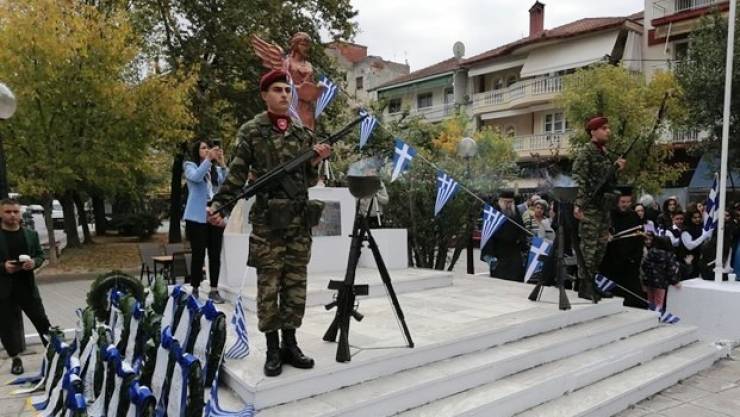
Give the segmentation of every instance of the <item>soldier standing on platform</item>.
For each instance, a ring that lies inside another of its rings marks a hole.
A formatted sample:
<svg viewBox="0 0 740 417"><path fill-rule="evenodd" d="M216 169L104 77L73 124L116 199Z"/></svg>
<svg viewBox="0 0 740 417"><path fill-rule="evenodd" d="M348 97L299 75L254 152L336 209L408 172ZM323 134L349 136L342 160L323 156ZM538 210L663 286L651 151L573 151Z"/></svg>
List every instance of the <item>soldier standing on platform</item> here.
<svg viewBox="0 0 740 417"><path fill-rule="evenodd" d="M610 174L611 166L616 165L619 170L623 169L626 162L622 157L613 162L608 158L605 147L609 140L610 131L607 117L597 116L590 119L586 125L586 130L592 140L585 146L575 158L573 165L573 176L578 185L578 192L574 207L574 217L580 222L579 227L580 247L583 258L583 265L586 270L578 272L579 278L579 296L597 302L600 298L594 289L594 278L603 259L609 239L610 212L614 205L616 196L613 191L616 184L616 178L606 178ZM600 187L605 178L606 182Z"/></svg>
<svg viewBox="0 0 740 417"><path fill-rule="evenodd" d="M267 342L267 355L264 372L268 377L281 374L283 362L305 369L314 367L314 360L304 355L297 345L295 330L301 326L305 309L307 265L310 259L312 242L311 227L317 223L323 207L320 202L308 200L308 188L318 183L318 163L332 153L328 144L317 144L312 131L293 124L287 113L292 94L287 75L283 70L276 69L265 74L260 81L261 95L267 106L267 111L259 114L240 127L227 178L213 199L209 212L209 221L215 224L223 223L223 217L214 211L238 195L244 185L283 163L287 162L307 148L312 147L318 156L290 176L300 193L293 199L279 186L257 195L248 219L253 227L249 245L248 265L256 268L258 280L257 308L259 330L265 333ZM282 330L282 345L277 331Z"/></svg>

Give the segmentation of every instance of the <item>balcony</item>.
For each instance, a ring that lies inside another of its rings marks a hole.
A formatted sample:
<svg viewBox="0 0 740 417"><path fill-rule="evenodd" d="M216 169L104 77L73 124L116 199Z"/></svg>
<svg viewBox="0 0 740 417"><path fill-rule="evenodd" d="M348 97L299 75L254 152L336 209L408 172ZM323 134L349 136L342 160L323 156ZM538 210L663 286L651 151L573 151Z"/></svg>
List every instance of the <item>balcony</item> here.
<svg viewBox="0 0 740 417"><path fill-rule="evenodd" d="M409 114L411 116L421 116L430 122L435 122L440 121L456 113L456 106L453 104L440 104L442 105L431 106L420 108L414 108L410 109ZM394 120L400 118L402 112L388 114L388 119Z"/></svg>
<svg viewBox="0 0 740 417"><path fill-rule="evenodd" d="M660 143L669 144L674 144L678 145L683 144L689 144L701 141L708 137L708 132L695 129L677 129L670 129L664 130L660 138Z"/></svg>
<svg viewBox="0 0 740 417"><path fill-rule="evenodd" d="M674 0L674 13L683 12L681 11L691 10L712 5L720 2L725 0Z"/></svg>
<svg viewBox="0 0 740 417"><path fill-rule="evenodd" d="M515 83L508 87L481 93L475 94L473 98L473 109L475 113L496 111L530 105L537 101L547 101L551 100L562 91L562 76L551 76L549 77L542 77L525 80Z"/></svg>
<svg viewBox="0 0 740 417"><path fill-rule="evenodd" d="M564 155L568 153L569 143L568 139L570 135L571 131L566 131L557 133L546 133L518 136L514 138L513 145L514 149L519 155L519 157L525 159L530 158L535 154L545 157L557 155Z"/></svg>

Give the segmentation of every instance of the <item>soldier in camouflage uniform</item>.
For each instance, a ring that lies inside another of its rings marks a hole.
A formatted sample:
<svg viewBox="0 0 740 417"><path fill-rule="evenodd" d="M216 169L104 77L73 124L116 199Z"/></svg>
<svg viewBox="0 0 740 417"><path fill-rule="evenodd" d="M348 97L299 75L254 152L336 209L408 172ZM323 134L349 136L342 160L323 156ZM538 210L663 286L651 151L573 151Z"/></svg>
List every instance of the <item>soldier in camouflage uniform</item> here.
<svg viewBox="0 0 740 417"><path fill-rule="evenodd" d="M318 163L331 154L331 148L325 144L315 144L315 137L310 130L294 125L288 114L291 92L286 73L281 70L273 70L261 78L260 87L268 109L240 127L227 179L213 199L209 210L211 222L218 223L223 221L220 215L212 213L239 193L247 181L252 181L280 164L290 161L303 150L313 146L317 156L301 170L297 170L290 178L299 191L298 195L291 196L278 184L266 192L258 193L248 218L253 227L250 238L248 264L257 269L258 283L257 306L259 330L267 335L267 357L263 372L269 377L281 374L283 361L299 368L312 368L315 361L303 354L296 344L295 331L301 325L305 309L307 265L311 254L311 226L318 222L322 206L320 202L308 200L308 189L318 182ZM282 345L277 331L282 330Z"/></svg>
<svg viewBox="0 0 740 417"><path fill-rule="evenodd" d="M610 212L614 205L615 195L610 192L615 188L616 178L609 178L601 189L597 189L609 172L612 165L616 164L620 170L624 168L625 160L619 157L614 163L607 156L605 146L608 142L610 132L607 118L598 116L589 120L586 126L586 130L592 140L574 159L572 172L574 178L578 185L578 192L574 207L574 217L580 222L579 227L580 246L582 257L582 263L585 271L579 270L579 296L597 302L600 297L594 289L594 277L598 270L604 256L609 238Z"/></svg>

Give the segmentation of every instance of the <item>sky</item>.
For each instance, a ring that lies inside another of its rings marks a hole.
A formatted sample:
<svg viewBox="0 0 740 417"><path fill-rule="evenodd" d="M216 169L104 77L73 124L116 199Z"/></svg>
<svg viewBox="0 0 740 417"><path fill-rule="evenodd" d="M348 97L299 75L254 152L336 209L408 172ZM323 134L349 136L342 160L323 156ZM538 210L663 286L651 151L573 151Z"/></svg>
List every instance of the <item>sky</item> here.
<svg viewBox="0 0 740 417"><path fill-rule="evenodd" d="M529 30L529 9L535 0L351 0L352 5L359 12L355 19L360 27L354 42L367 46L369 55L375 55L396 62L408 61L412 72L452 57L452 48L455 41L462 41L466 48L465 57L469 57L526 36ZM645 0L543 0L545 7L545 30L586 17L626 16L644 9Z"/></svg>

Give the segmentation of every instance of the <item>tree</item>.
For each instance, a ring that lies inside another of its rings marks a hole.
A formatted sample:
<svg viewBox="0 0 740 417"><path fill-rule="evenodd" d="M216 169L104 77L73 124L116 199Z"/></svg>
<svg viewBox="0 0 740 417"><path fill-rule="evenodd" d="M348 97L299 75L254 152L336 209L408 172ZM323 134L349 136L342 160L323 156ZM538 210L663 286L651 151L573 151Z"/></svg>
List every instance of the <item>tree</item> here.
<svg viewBox="0 0 740 417"><path fill-rule="evenodd" d="M147 36L148 44L146 50L152 60L163 63L165 71L191 67L195 74L197 88L192 91L189 107L196 120L194 137L199 140L221 138L228 149L238 127L264 109L258 90L258 80L265 70L252 50L249 38L252 34L258 34L270 41L286 47L291 36L298 31L305 31L315 40L310 59L318 73L336 74L322 48L320 41L322 32L333 38L350 39L357 28L350 20L357 14L348 0L298 0L287 3L262 0L225 0L216 2L199 0L132 0L137 25ZM170 220L170 241L179 241L180 189L184 143L172 148L173 157Z"/></svg>
<svg viewBox="0 0 740 417"><path fill-rule="evenodd" d="M152 148L189 135L190 114L183 105L190 84L174 77L143 77L134 62L139 54L138 41L125 12L104 13L94 7L70 0L12 0L0 4L0 77L12 85L19 100L19 110L14 118L1 127L8 146L10 176L17 189L25 194L40 197L45 208L48 229L52 230L50 217L52 200L56 198L73 204L74 193L83 190L98 190L110 195L136 186L135 173L150 171L145 161ZM68 229L68 243L75 244L76 228ZM51 259L55 261L54 239L50 239ZM74 214L64 219L74 223Z"/></svg>
<svg viewBox="0 0 740 417"><path fill-rule="evenodd" d="M670 90L673 92L668 101L668 108L667 120L676 120L684 111L680 91L670 73L658 73L648 85L641 76L633 74L621 67L608 65L601 65L591 68L581 69L565 78L563 91L558 100L560 106L565 109L566 118L575 128L570 138L571 154L575 155L590 139L582 127L589 118L597 114L608 116L611 129L609 149L618 153L624 151L632 140L639 137L635 146L627 158L627 165L619 180L651 193L655 193L667 182L677 179L685 167L679 164L670 164L668 160L672 152L670 147L662 146L659 139L665 124L661 125L656 135L650 137L649 132L654 124L659 106L665 93Z"/></svg>
<svg viewBox="0 0 740 417"><path fill-rule="evenodd" d="M703 18L689 37L689 46L687 56L678 63L675 71L677 80L683 92L687 107L686 116L682 121L683 126L693 129L700 129L709 133L709 140L701 142L704 149L719 150L722 133L726 52L728 25L727 18L716 12ZM733 85L731 101L729 135L730 160L737 161L740 156L740 121L738 117L740 110L740 50L737 46L740 39L740 32L736 30L732 80ZM736 26L740 21L740 15L736 20Z"/></svg>

